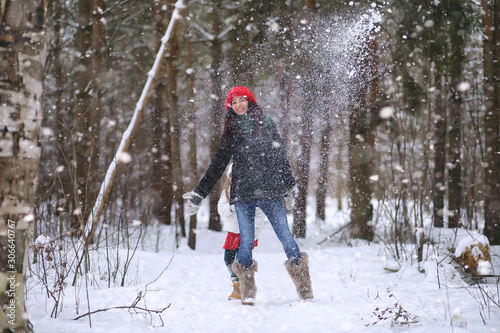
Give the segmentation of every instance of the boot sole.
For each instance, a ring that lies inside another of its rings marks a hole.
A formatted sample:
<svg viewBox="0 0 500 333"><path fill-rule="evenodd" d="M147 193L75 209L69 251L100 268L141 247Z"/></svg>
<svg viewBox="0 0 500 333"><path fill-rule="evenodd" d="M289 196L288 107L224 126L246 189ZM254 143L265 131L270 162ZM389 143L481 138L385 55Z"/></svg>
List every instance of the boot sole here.
<svg viewBox="0 0 500 333"><path fill-rule="evenodd" d="M242 304L244 305L253 306L255 305L255 301L252 299L253 300L247 299L249 300L242 300Z"/></svg>

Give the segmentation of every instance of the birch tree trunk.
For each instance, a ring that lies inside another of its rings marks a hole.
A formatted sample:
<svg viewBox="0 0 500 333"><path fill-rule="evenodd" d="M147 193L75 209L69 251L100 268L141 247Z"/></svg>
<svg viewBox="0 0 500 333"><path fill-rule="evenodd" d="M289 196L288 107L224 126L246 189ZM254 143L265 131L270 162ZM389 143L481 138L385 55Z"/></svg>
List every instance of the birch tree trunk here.
<svg viewBox="0 0 500 333"><path fill-rule="evenodd" d="M0 246L0 303L0 327L3 332L33 332L26 311L24 294L31 226L30 222L34 219L33 208L37 184L37 171L41 150L39 141L42 113L42 95L47 38L46 23L48 0L19 0L7 2L0 1L0 118L2 122L3 133L0 139Z"/></svg>

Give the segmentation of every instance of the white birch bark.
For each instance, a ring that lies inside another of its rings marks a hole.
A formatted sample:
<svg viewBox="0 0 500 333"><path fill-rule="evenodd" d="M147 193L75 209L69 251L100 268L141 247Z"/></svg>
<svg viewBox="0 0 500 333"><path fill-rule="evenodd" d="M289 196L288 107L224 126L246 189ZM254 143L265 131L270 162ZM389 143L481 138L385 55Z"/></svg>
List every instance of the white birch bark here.
<svg viewBox="0 0 500 333"><path fill-rule="evenodd" d="M47 8L48 0L17 0L8 2L0 2L0 138L0 249L0 329L4 332L12 331L19 332L31 332L32 328L26 312L24 293L31 225L37 182L37 171L41 150L39 141L42 113L42 94L47 40L46 27Z"/></svg>

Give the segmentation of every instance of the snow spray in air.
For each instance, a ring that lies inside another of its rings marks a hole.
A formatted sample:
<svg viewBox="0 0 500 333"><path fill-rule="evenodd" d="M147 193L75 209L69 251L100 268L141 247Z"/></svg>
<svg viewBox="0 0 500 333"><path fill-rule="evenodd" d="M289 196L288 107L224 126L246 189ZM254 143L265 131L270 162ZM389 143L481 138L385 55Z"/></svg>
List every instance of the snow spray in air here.
<svg viewBox="0 0 500 333"><path fill-rule="evenodd" d="M336 16L320 20L316 27L315 42L316 46L314 60L316 71L315 80L325 107L332 111L334 117L339 119L342 124L346 120L346 114L352 101L353 93L357 91L366 77L365 68L362 63L366 44L374 39L379 30L378 24L381 20L381 16L375 8L371 8L362 12L350 13L340 16Z"/></svg>

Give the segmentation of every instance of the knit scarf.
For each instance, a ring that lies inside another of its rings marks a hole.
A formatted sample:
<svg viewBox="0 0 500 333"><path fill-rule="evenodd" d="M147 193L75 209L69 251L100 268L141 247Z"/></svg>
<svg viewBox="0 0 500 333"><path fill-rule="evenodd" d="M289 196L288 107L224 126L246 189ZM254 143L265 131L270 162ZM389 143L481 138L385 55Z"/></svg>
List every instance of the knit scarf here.
<svg viewBox="0 0 500 333"><path fill-rule="evenodd" d="M238 129L241 133L251 133L254 129L254 122L253 120L247 112L246 114L242 115L237 115L237 119ZM264 116L264 126L267 126L270 122L271 118L269 116L265 115Z"/></svg>

